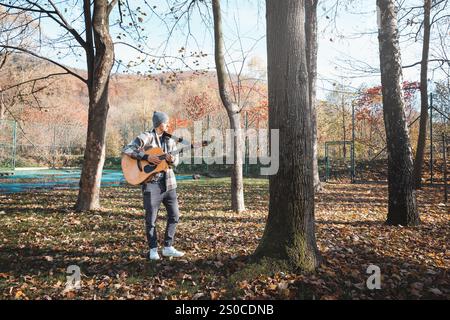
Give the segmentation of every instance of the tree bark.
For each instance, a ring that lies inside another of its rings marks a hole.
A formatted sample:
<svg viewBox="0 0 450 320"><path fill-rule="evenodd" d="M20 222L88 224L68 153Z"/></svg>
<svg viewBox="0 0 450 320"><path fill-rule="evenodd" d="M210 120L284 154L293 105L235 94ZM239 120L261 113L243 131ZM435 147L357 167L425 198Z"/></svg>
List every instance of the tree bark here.
<svg viewBox="0 0 450 320"><path fill-rule="evenodd" d="M343 156L345 160L346 158L346 146L345 142L347 137L346 136L346 121L345 117L346 111L345 107L344 96L342 95L341 105L342 113L342 129L343 135L342 137L344 142L343 147Z"/></svg>
<svg viewBox="0 0 450 320"><path fill-rule="evenodd" d="M321 190L321 184L319 176L318 157L317 123L316 100L317 61L318 48L317 33L317 8L318 0L305 0L305 22L306 44L307 60L309 80L309 101L311 106L312 112L313 140L313 170L314 188L316 192Z"/></svg>
<svg viewBox="0 0 450 320"><path fill-rule="evenodd" d="M393 0L377 0L377 4L380 22L378 40L379 38L380 63L384 120L385 124L388 155L388 189L389 199L387 219L386 223L390 225L401 225L408 226L420 224L416 201L416 194L412 184L412 154L404 107L404 101L402 87L402 72L397 23L396 9Z"/></svg>
<svg viewBox="0 0 450 320"><path fill-rule="evenodd" d="M279 129L279 144L280 156L278 173L270 177L270 199L268 220L263 236L254 254L255 258L266 257L285 260L295 267L311 272L319 265L319 254L316 246L314 216L313 149L313 141L312 110L310 102L305 29L305 0L288 0L284 1L266 0L268 67L269 109L269 129Z"/></svg>
<svg viewBox="0 0 450 320"><path fill-rule="evenodd" d="M232 210L239 212L245 211L244 193L243 182L243 154L244 146L242 136L241 120L240 113L234 113L233 115L229 115L230 121L230 126L235 134L233 140L233 152L234 162L232 170L231 182L232 206Z"/></svg>
<svg viewBox="0 0 450 320"><path fill-rule="evenodd" d="M0 93L0 120L4 120L5 116L5 111L6 107L5 109L4 102L3 93Z"/></svg>
<svg viewBox="0 0 450 320"><path fill-rule="evenodd" d="M421 182L425 148L428 117L428 69L428 63L430 40L430 32L431 26L430 22L431 4L431 0L424 0L424 17L423 26L424 30L423 39L422 54L420 82L421 108L420 120L419 133L414 164L413 177L413 184L416 189L421 189Z"/></svg>
<svg viewBox="0 0 450 320"><path fill-rule="evenodd" d="M94 210L100 207L100 188L102 173L105 157L105 144L106 122L109 108L108 91L110 73L113 65L114 57L114 49L112 40L109 31L109 16L110 8L107 0L94 1L94 8L92 22L90 16L89 1L85 0L85 20L87 26L91 24L91 29L86 29L86 37L88 45L86 50L88 69L88 79L89 101L88 123L87 138L82 171L79 185L80 187L77 202L75 207L76 211L81 211ZM92 41L92 34L95 47L95 55L93 47L89 47L89 41Z"/></svg>
<svg viewBox="0 0 450 320"><path fill-rule="evenodd" d="M230 123L230 128L234 131L233 144L233 152L234 160L231 179L232 211L240 212L245 211L243 177L243 145L241 124L240 117L240 109L232 100L226 87L226 77L224 57L222 25L221 18L220 0L213 0L212 3L214 22L215 61L218 83L221 100L227 112Z"/></svg>

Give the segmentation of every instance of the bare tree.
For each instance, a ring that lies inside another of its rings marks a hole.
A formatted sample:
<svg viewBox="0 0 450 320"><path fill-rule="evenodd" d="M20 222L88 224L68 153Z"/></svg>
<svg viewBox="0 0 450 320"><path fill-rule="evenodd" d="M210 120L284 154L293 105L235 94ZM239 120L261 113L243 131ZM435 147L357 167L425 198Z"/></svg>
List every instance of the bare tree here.
<svg viewBox="0 0 450 320"><path fill-rule="evenodd" d="M241 110L237 104L233 102L226 86L226 71L224 57L224 45L222 29L222 19L220 5L220 0L212 0L212 4L214 21L215 62L216 66L219 91L222 102L227 112L230 123L230 127L233 131L233 154L234 160L231 179L232 210L239 212L245 211L243 177L243 151L244 147L243 142L243 137L241 125Z"/></svg>
<svg viewBox="0 0 450 320"><path fill-rule="evenodd" d="M399 41L407 45L413 45L421 40L422 44L422 58L419 62L408 63L402 66L403 69L412 68L420 66L421 115L417 145L414 164L413 178L414 188L420 188L426 140L426 134L428 119L428 87L427 82L429 73L429 69L435 70L444 65L448 65L449 61L447 55L441 53L449 50L445 49L439 52L439 42L442 42L442 38L448 37L448 32L439 33L439 37L434 36L432 31L447 26L450 19L450 15L448 9L448 0L421 0L417 1L397 1L398 8L398 17ZM359 61L349 56L347 59L338 59L343 64L337 63L340 68L355 77L365 77L379 74L379 68L371 65L364 61ZM371 32L353 34L354 37L359 37L373 33ZM331 7L338 11L338 3ZM336 18L332 19L335 24L336 29ZM433 55L433 48L436 53Z"/></svg>
<svg viewBox="0 0 450 320"><path fill-rule="evenodd" d="M423 0L423 20L420 25L419 29L416 33L416 38L421 29L423 29L422 52L422 59L420 65L420 83L421 105L419 133L414 164L413 179L414 187L417 189L421 188L422 178L422 173L425 149L428 118L428 110L429 106L428 101L428 76L429 56L431 31L432 27L436 20L442 20L436 16L440 13L437 13L431 20L431 12L433 8L439 12L440 7L436 8L435 7L444 1L439 1L432 6L432 0ZM414 22L411 18L411 26ZM444 9L447 4L445 0Z"/></svg>
<svg viewBox="0 0 450 320"><path fill-rule="evenodd" d="M402 73L396 10L393 0L376 0L379 17L379 46L384 120L385 124L388 154L388 190L389 196L387 224L394 225L419 225L419 216L416 201L416 194L412 185L412 154L404 107L404 100L402 90Z"/></svg>
<svg viewBox="0 0 450 320"><path fill-rule="evenodd" d="M430 34L431 26L430 22L431 0L424 0L424 6L423 34L422 55L420 81L421 108L420 117L419 135L417 144L415 162L414 160L413 179L414 187L417 189L421 187L422 166L423 166L424 155L426 139L426 131L428 119L428 61L430 41Z"/></svg>
<svg viewBox="0 0 450 320"><path fill-rule="evenodd" d="M312 110L313 132L313 155L314 187L315 191L320 191L321 187L318 166L318 149L317 126L316 97L317 64L318 45L317 34L317 10L318 0L306 0L305 3L306 7L305 10L306 14L305 19L306 44L307 50L307 55L310 95L310 102Z"/></svg>
<svg viewBox="0 0 450 320"><path fill-rule="evenodd" d="M86 145L82 171L80 181L80 188L76 205L76 210L81 211L97 209L101 205L99 204L101 178L105 157L105 145L106 123L109 106L108 93L110 73L114 63L114 45L109 32L109 16L117 0L107 1L94 1L93 10L93 14L91 14L91 6L89 0L84 0L84 13L86 30L86 39L84 47L86 51L88 77L87 81L89 94L89 116Z"/></svg>
<svg viewBox="0 0 450 320"><path fill-rule="evenodd" d="M86 59L87 69L87 78L75 71L53 60L40 55L35 52L19 46L0 45L0 47L18 52L22 52L55 64L87 85L89 96L89 117L85 152L77 202L75 207L77 211L93 210L100 206L99 197L102 172L105 156L105 143L106 121L109 107L108 94L109 77L114 61L114 47L109 31L109 16L118 0L109 1L105 0L94 1L92 5L89 0L83 0L83 11L84 29L78 32L69 20L62 14L76 7L76 3L72 7L68 1L57 4L50 0L44 3L28 1L16 1L0 2L0 5L12 14L18 14L25 13L32 17L32 21L40 22L45 18L50 19L65 31L64 35L59 38L57 42L65 42L73 45L73 41L83 49ZM63 4L67 6L62 9Z"/></svg>

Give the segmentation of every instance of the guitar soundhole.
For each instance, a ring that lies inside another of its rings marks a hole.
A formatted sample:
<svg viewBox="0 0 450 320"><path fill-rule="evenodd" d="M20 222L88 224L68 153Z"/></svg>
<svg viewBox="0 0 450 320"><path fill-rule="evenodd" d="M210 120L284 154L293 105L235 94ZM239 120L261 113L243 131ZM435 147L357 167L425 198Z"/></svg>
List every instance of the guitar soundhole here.
<svg viewBox="0 0 450 320"><path fill-rule="evenodd" d="M147 173L149 173L153 171L156 167L157 166L147 165L144 167L144 172Z"/></svg>

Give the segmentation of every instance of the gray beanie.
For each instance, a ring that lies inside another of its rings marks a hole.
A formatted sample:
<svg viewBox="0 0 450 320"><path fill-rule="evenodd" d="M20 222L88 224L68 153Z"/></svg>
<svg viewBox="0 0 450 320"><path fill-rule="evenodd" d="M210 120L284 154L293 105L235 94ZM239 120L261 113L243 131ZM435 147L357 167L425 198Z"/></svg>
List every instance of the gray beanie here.
<svg viewBox="0 0 450 320"><path fill-rule="evenodd" d="M155 111L153 115L152 122L153 120L153 127L156 128L162 123L166 123L169 119L169 117L166 113L162 112Z"/></svg>

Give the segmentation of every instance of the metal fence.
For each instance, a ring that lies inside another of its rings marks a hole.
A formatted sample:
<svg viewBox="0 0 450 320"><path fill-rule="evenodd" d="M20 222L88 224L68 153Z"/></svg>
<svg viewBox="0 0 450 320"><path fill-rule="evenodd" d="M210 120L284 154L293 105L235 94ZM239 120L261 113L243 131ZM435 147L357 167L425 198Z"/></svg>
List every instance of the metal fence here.
<svg viewBox="0 0 450 320"><path fill-rule="evenodd" d="M16 164L16 137L17 125L15 121L4 120L0 120L0 173L4 174L14 171Z"/></svg>
<svg viewBox="0 0 450 320"><path fill-rule="evenodd" d="M13 121L8 121L4 120L0 122L1 129L0 140L0 162L4 172L8 168L12 170L16 167L76 167L81 165L81 161L84 151L85 138L86 134L84 127L66 124L26 123L20 125Z"/></svg>

